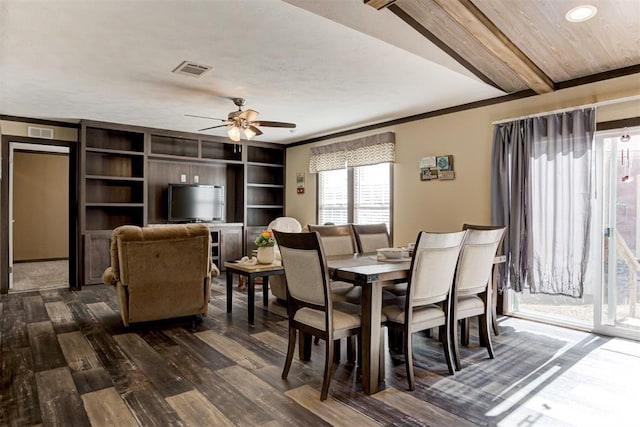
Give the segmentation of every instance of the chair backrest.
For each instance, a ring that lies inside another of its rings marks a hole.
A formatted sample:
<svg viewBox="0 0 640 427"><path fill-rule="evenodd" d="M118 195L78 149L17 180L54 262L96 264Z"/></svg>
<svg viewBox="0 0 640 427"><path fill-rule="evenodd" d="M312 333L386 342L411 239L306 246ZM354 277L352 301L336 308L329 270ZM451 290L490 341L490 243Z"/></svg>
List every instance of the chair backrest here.
<svg viewBox="0 0 640 427"><path fill-rule="evenodd" d="M506 227L500 226L474 226L465 224L462 228L468 231L460 255L457 270L455 287L458 295L473 294L478 294L486 289L491 277L495 257L501 244Z"/></svg>
<svg viewBox="0 0 640 427"><path fill-rule="evenodd" d="M269 223L267 230L275 230L283 232L293 232L297 233L302 231L302 226L298 220L292 217L278 217Z"/></svg>
<svg viewBox="0 0 640 427"><path fill-rule="evenodd" d="M413 307L441 302L447 300L451 291L458 258L467 231L447 233L438 233L420 232L417 238L411 262L411 271L408 283L408 296L407 303L408 307Z"/></svg>
<svg viewBox="0 0 640 427"><path fill-rule="evenodd" d="M317 309L327 310L331 308L331 304L328 275L324 254L319 234L315 232L301 233L287 233L274 230L274 234L280 248L287 285L288 300L289 304L311 306Z"/></svg>
<svg viewBox="0 0 640 427"><path fill-rule="evenodd" d="M378 224L352 224L352 226L359 253L366 253L374 252L380 248L387 248L391 246L390 239L386 224L382 223Z"/></svg>
<svg viewBox="0 0 640 427"><path fill-rule="evenodd" d="M174 282L187 282L196 281L202 283L203 278L209 274L212 268L210 256L211 255L210 232L208 226L201 224L188 224L157 227L120 226L113 231L111 246L111 264L113 273L125 284L129 286L142 286L159 283Z"/></svg>
<svg viewBox="0 0 640 427"><path fill-rule="evenodd" d="M357 252L354 235L351 225L347 224L341 225L313 225L309 224L308 227L309 231L314 231L318 232L324 248L324 253L326 256L341 255L349 255Z"/></svg>

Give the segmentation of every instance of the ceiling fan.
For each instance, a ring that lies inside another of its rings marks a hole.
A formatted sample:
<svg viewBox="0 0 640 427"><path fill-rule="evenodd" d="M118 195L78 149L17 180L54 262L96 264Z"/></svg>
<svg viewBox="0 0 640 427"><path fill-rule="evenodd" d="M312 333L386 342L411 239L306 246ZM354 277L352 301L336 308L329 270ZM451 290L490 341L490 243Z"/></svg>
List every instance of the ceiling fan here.
<svg viewBox="0 0 640 427"><path fill-rule="evenodd" d="M249 109L243 111L242 108L247 101L243 98L230 98L239 109L229 113L227 119L221 119L195 115L185 114L185 116L203 118L222 121L222 124L217 125L197 130L204 131L221 127L229 127L227 133L230 139L235 142L240 142L241 131L249 141L253 136L264 134L259 128L261 126L268 127L295 128L296 124L292 123L256 120L259 113L257 111Z"/></svg>

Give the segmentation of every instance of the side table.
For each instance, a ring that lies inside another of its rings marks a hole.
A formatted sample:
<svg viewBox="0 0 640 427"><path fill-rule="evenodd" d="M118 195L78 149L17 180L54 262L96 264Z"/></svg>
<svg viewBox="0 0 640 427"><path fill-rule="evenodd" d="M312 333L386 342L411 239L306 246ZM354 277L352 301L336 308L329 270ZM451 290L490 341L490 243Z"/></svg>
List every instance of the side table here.
<svg viewBox="0 0 640 427"><path fill-rule="evenodd" d="M254 324L255 304L255 278L263 278L263 303L264 307L268 307L268 280L269 276L280 275L284 275L284 270L279 260L271 264L262 264L250 265L242 264L237 261L233 261L223 263L226 270L227 313L232 313L233 281L233 274L237 274L241 276L247 277L248 285L248 323Z"/></svg>

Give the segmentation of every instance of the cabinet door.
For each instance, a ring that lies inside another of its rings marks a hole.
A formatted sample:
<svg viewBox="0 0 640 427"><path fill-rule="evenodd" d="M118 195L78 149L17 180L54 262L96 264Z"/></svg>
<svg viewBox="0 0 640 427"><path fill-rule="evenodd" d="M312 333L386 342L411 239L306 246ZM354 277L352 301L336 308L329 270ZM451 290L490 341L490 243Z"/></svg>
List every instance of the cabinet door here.
<svg viewBox="0 0 640 427"><path fill-rule="evenodd" d="M92 232L84 234L84 284L98 284L102 283L102 275L105 269L110 266L110 256L111 232Z"/></svg>
<svg viewBox="0 0 640 427"><path fill-rule="evenodd" d="M185 182L189 182L189 170L190 166L188 163L180 162L151 160L148 163L148 223L165 223L168 219L168 204L167 191L169 183L181 183L181 176L184 176Z"/></svg>
<svg viewBox="0 0 640 427"><path fill-rule="evenodd" d="M221 229L220 256L220 263L222 267L225 262L240 259L243 255L243 233L241 227L226 227Z"/></svg>

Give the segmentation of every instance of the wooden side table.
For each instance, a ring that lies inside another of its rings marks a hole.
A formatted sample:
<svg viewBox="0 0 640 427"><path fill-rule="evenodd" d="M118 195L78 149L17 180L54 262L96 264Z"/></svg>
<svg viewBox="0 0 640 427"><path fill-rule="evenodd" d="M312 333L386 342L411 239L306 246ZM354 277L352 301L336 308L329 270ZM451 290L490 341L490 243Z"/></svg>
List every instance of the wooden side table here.
<svg viewBox="0 0 640 427"><path fill-rule="evenodd" d="M226 270L227 313L232 313L233 278L233 274L237 274L246 277L248 282L248 323L254 324L255 306L255 278L263 278L263 303L264 307L268 307L268 280L269 276L280 275L284 275L284 270L279 260L271 264L261 264L251 265L241 264L236 261L223 263Z"/></svg>

